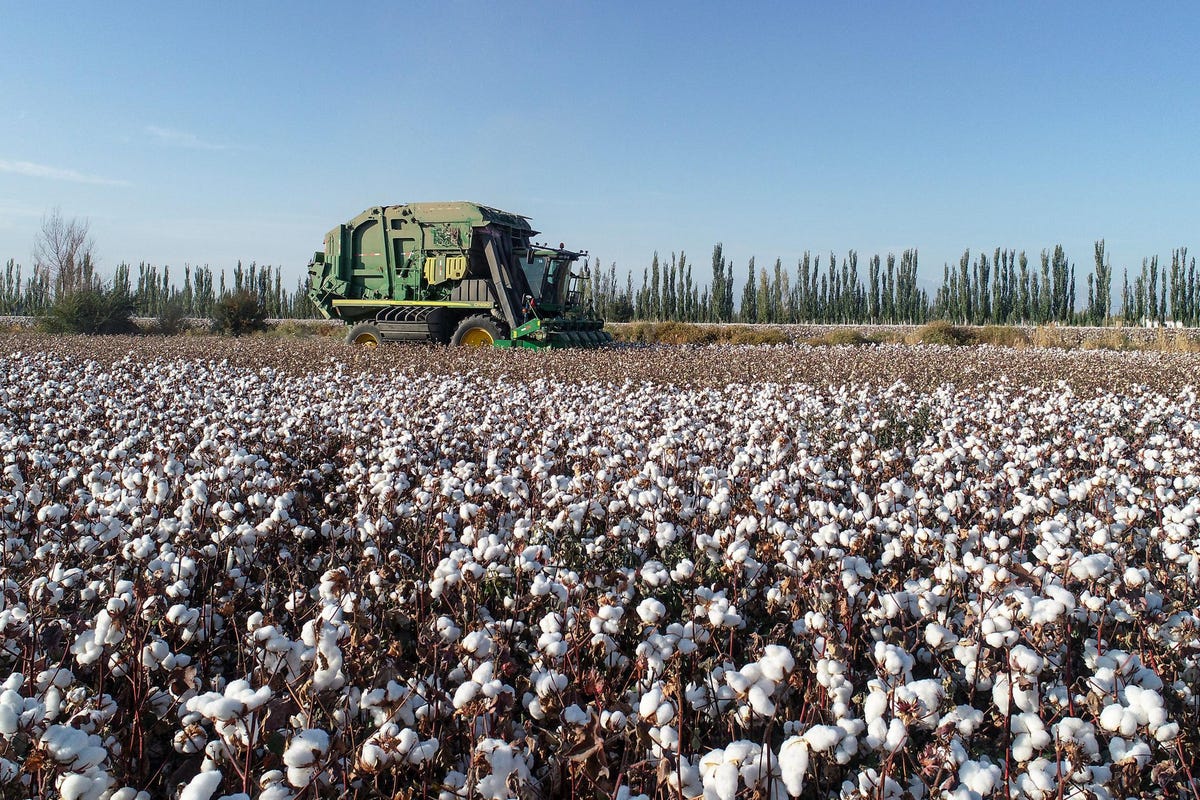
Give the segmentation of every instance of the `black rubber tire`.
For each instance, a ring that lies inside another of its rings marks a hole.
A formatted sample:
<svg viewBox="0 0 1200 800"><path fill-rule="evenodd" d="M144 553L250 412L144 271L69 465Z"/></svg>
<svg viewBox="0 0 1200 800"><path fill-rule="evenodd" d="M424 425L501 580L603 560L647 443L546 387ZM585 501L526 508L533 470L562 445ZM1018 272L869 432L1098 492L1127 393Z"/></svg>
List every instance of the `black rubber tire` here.
<svg viewBox="0 0 1200 800"><path fill-rule="evenodd" d="M384 339L378 327L374 323L364 322L355 325L348 331L346 339L347 344L354 346L366 348L377 348L383 344Z"/></svg>
<svg viewBox="0 0 1200 800"><path fill-rule="evenodd" d="M493 344L497 340L506 338L507 327L490 315L477 315L463 319L456 328L450 340L451 346L478 346L486 344ZM477 341L480 337L480 332L485 332L492 341L488 342Z"/></svg>

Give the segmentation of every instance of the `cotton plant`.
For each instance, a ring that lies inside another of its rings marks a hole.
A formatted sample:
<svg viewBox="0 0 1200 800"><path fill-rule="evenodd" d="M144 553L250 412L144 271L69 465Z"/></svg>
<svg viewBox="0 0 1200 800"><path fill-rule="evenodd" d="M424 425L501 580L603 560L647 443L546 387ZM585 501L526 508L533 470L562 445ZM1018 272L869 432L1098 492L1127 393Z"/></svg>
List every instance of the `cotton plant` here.
<svg viewBox="0 0 1200 800"><path fill-rule="evenodd" d="M825 790L846 797L1129 796L1194 772L1197 616L1200 409L1188 356L1036 351L1008 360L995 353L881 345L846 352L800 347L719 351L617 350L603 354L384 352L363 363L322 342L197 351L186 341L158 354L55 342L51 347L0 357L0 468L0 748L0 792L37 780L64 796L136 798L128 754L137 751L157 769L156 795L285 798L316 791L390 794L412 784L435 797L501 797L547 790L562 775L575 791L625 797L797 797ZM1127 375L1119 393L1096 375Z"/></svg>

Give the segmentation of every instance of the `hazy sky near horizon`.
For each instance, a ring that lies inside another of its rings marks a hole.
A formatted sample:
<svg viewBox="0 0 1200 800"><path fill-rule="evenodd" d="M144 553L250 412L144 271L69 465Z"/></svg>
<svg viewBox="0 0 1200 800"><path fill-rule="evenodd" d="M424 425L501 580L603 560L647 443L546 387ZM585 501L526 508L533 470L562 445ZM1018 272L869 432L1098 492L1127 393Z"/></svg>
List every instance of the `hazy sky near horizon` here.
<svg viewBox="0 0 1200 800"><path fill-rule="evenodd" d="M940 283L943 262L1001 245L1035 254L1060 242L1081 273L1091 270L1093 241L1105 237L1116 271L1184 244L1199 251L1200 3L750 3L416 2L336 9L327 3L37 3L0 1L0 104L0 259L30 264L36 232L50 208L89 221L103 272L122 261L231 267L238 259L280 266L294 282L328 229L372 205L431 200L471 200L528 215L546 236L640 274L653 254L684 250L705 281L713 243L721 241L740 278L748 258L792 267L803 252L870 255L919 248L922 277Z"/></svg>

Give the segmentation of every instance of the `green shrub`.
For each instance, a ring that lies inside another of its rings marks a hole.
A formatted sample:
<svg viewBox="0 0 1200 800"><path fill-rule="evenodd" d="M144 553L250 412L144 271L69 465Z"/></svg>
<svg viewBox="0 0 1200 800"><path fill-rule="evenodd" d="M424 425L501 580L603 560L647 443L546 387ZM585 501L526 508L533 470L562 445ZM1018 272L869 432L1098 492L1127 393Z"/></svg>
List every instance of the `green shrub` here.
<svg viewBox="0 0 1200 800"><path fill-rule="evenodd" d="M170 336L179 335L187 329L187 322L186 309L181 302L173 300L164 304L157 315L155 329L159 334Z"/></svg>
<svg viewBox="0 0 1200 800"><path fill-rule="evenodd" d="M711 344L720 340L720 333L714 326L675 322L637 322L616 326L611 330L619 341L650 344L660 343L669 344Z"/></svg>
<svg viewBox="0 0 1200 800"><path fill-rule="evenodd" d="M736 327L727 331L727 336L722 340L739 345L771 345L786 344L791 342L791 337L784 331L778 328L756 327Z"/></svg>
<svg viewBox="0 0 1200 800"><path fill-rule="evenodd" d="M1146 348L1163 352L1190 353L1197 351L1197 343L1183 330L1170 330L1159 328L1156 333L1154 342Z"/></svg>
<svg viewBox="0 0 1200 800"><path fill-rule="evenodd" d="M214 305L211 317L212 330L216 333L238 336L245 334L264 331L267 329L265 308L256 294L247 290L224 295Z"/></svg>
<svg viewBox="0 0 1200 800"><path fill-rule="evenodd" d="M289 338L307 338L321 332L316 326L297 320L283 320L271 326L271 332L277 336Z"/></svg>
<svg viewBox="0 0 1200 800"><path fill-rule="evenodd" d="M971 344L971 337L967 330L955 326L948 322L939 320L922 325L907 338L909 344L929 344L959 346Z"/></svg>
<svg viewBox="0 0 1200 800"><path fill-rule="evenodd" d="M1044 325L1039 325L1033 331L1030 342L1035 346L1041 348L1055 348L1070 349L1078 344L1078 335L1052 323Z"/></svg>
<svg viewBox="0 0 1200 800"><path fill-rule="evenodd" d="M129 293L116 289L103 289L93 287L72 291L57 298L41 320L41 326L47 332L97 335L138 333L138 329L132 318L136 305Z"/></svg>
<svg viewBox="0 0 1200 800"><path fill-rule="evenodd" d="M609 326L608 330L620 341L650 344L695 345L730 344L768 345L790 343L791 337L787 332L778 328L760 327L744 325L719 325L707 323L666 322L639 322Z"/></svg>
<svg viewBox="0 0 1200 800"><path fill-rule="evenodd" d="M667 322L655 325L654 336L654 341L669 344L681 344L702 345L713 344L720 340L720 332L708 326L677 322Z"/></svg>
<svg viewBox="0 0 1200 800"><path fill-rule="evenodd" d="M1105 332L1099 336L1085 338L1080 345L1081 349L1088 350L1100 350L1125 351L1137 349L1135 344L1125 332L1118 329Z"/></svg>

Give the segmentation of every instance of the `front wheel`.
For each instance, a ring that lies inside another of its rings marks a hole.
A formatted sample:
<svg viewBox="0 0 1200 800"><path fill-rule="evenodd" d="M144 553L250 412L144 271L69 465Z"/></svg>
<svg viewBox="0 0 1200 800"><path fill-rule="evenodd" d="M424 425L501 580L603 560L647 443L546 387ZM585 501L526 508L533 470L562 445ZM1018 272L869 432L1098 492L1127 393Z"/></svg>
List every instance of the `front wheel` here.
<svg viewBox="0 0 1200 800"><path fill-rule="evenodd" d="M501 326L495 319L489 316L479 315L464 319L457 327L451 338L451 345L481 347L492 346L498 340L504 338Z"/></svg>
<svg viewBox="0 0 1200 800"><path fill-rule="evenodd" d="M349 330L346 340L348 344L367 349L375 349L383 343L383 337L378 327L371 323L359 323Z"/></svg>

